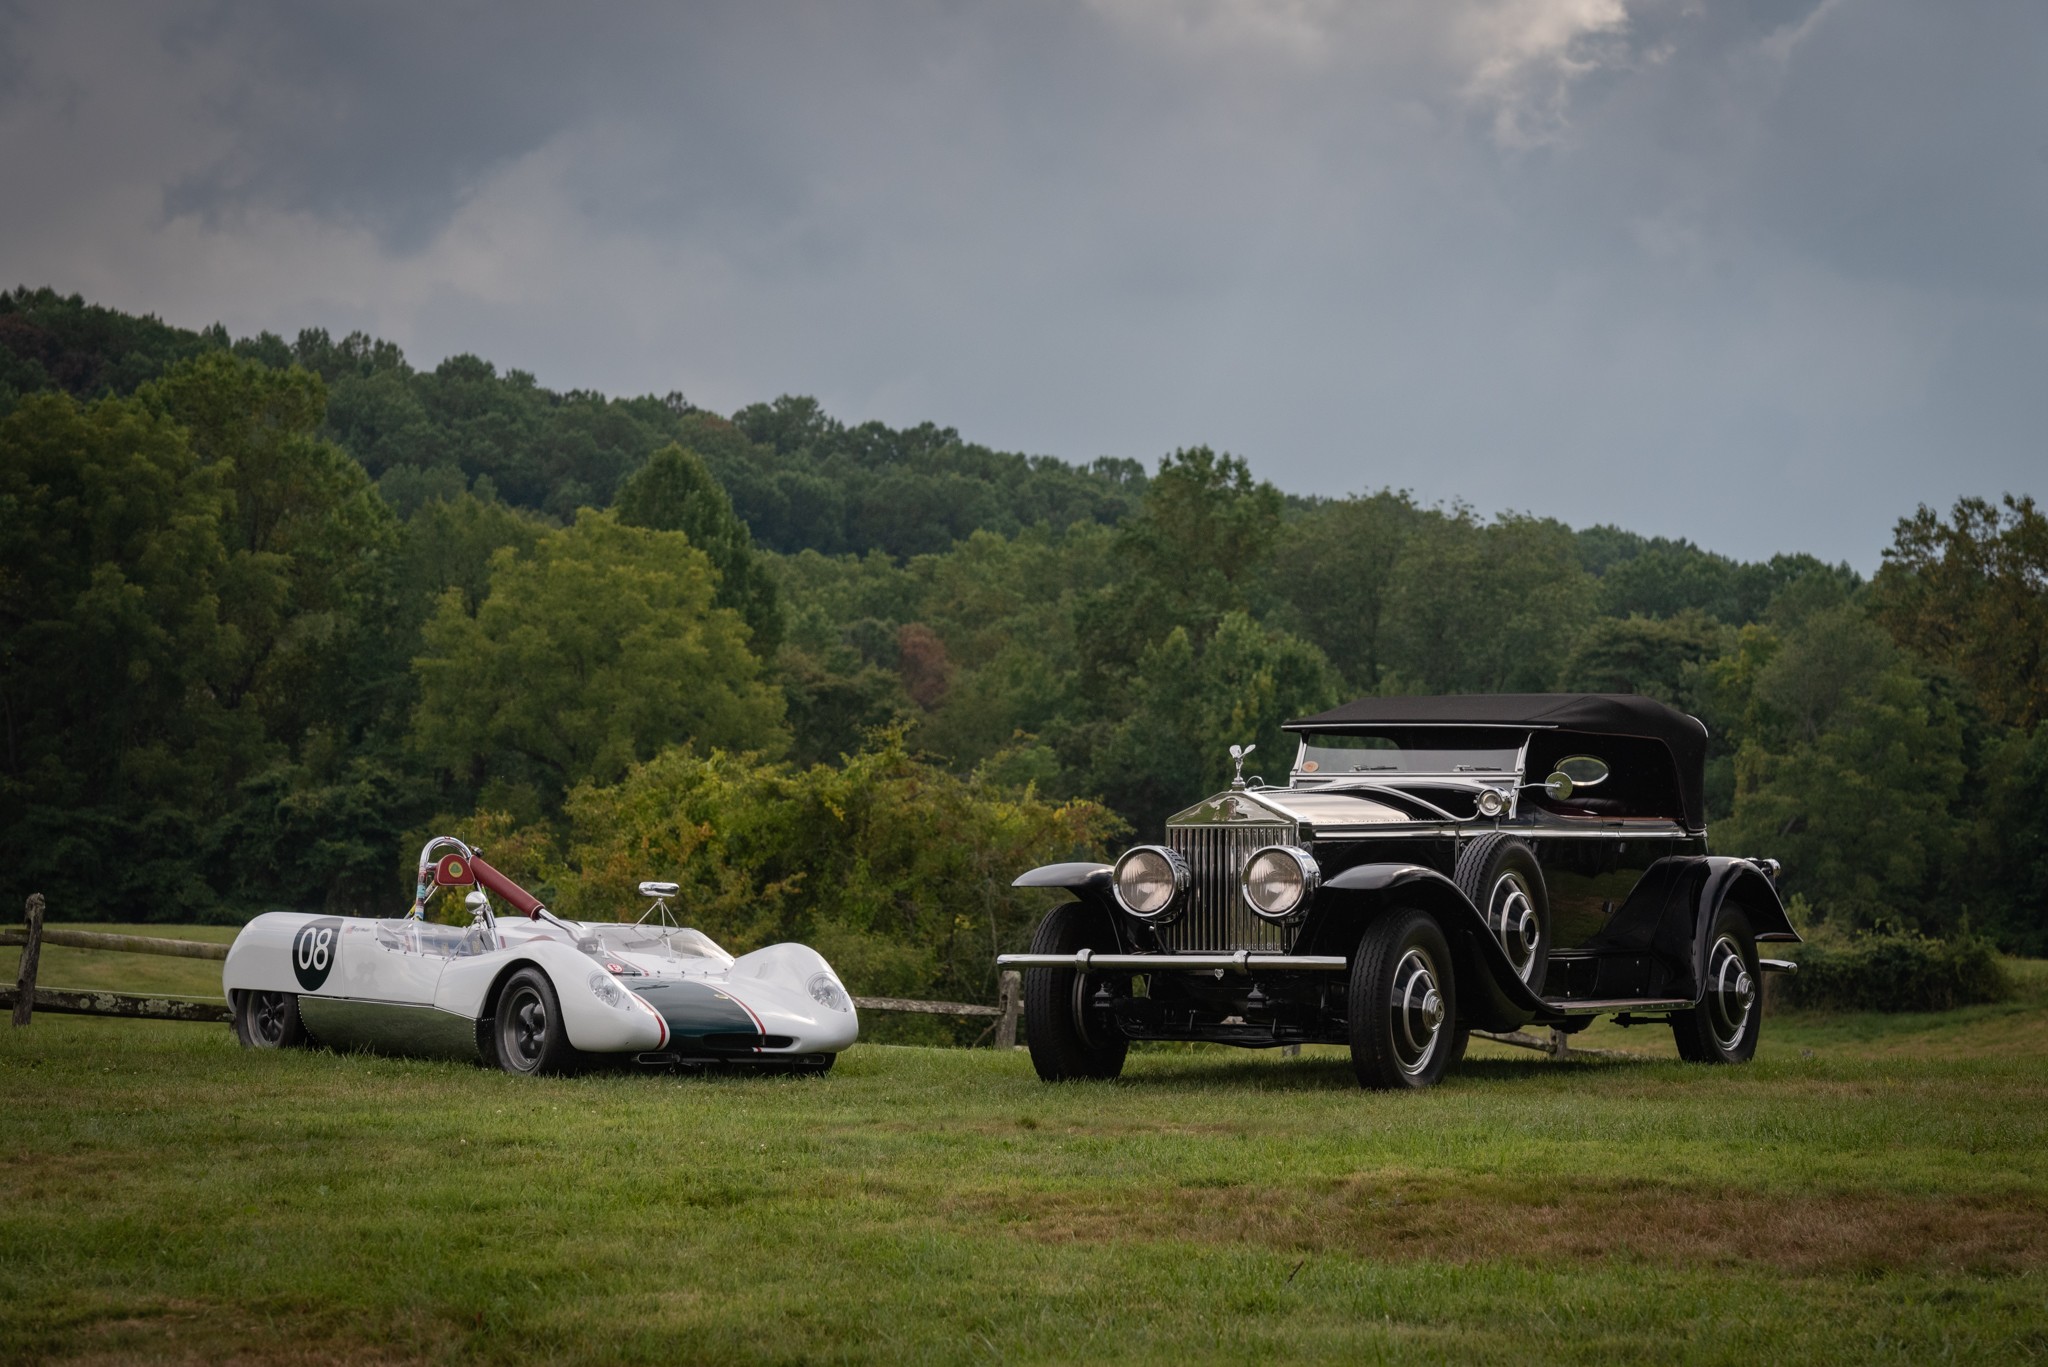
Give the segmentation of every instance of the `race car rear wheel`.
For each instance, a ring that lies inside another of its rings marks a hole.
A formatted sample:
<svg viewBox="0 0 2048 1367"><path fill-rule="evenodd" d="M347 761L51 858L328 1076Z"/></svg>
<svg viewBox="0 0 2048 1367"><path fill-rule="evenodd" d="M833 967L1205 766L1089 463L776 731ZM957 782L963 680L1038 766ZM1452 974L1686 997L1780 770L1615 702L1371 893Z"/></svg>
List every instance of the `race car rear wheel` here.
<svg viewBox="0 0 2048 1367"><path fill-rule="evenodd" d="M1093 1007L1094 994L1104 979L1069 968L1033 967L1024 970L1023 993L1027 1044L1035 1070L1047 1082L1086 1078L1107 1079L1120 1075L1130 1042L1107 1015ZM1105 915L1098 907L1072 902L1052 909L1040 924L1030 945L1033 954L1071 955L1082 949L1115 950L1117 941Z"/></svg>
<svg viewBox="0 0 2048 1367"><path fill-rule="evenodd" d="M518 1075L544 1075L569 1071L578 1056L568 1040L556 991L544 973L528 967L510 977L499 996L495 1016L496 1061L504 1071Z"/></svg>
<svg viewBox="0 0 2048 1367"><path fill-rule="evenodd" d="M291 993L263 991L243 991L237 995L233 1016L234 1032L245 1048L274 1049L298 1047L308 1040L298 1011L297 996Z"/></svg>

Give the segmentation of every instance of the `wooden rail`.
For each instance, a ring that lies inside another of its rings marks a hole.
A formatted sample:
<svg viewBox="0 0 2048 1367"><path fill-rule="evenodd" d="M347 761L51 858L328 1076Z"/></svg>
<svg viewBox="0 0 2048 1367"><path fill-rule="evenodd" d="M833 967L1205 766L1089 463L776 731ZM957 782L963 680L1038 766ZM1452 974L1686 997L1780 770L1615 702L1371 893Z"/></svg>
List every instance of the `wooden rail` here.
<svg viewBox="0 0 2048 1367"><path fill-rule="evenodd" d="M230 946L216 943L81 931L62 928L44 928L40 934L41 943L68 947L225 961ZM0 946L28 944L29 932L20 930L0 930Z"/></svg>
<svg viewBox="0 0 2048 1367"><path fill-rule="evenodd" d="M232 1011L222 999L155 997L98 990L85 990L35 987L30 1001L34 1010L52 1013L216 1023L232 1020ZM12 1003L21 1015L21 999L17 989L0 988L0 1004Z"/></svg>

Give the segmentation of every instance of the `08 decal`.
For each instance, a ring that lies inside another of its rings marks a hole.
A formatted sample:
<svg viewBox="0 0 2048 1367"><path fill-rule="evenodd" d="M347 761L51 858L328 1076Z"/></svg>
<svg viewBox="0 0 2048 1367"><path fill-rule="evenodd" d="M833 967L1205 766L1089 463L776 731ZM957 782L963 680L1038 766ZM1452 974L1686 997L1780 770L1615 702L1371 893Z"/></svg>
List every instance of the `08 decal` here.
<svg viewBox="0 0 2048 1367"><path fill-rule="evenodd" d="M308 992L317 991L327 980L338 955L341 926L341 918L331 917L311 921L300 927L293 939L290 950L291 963L297 980L303 990Z"/></svg>

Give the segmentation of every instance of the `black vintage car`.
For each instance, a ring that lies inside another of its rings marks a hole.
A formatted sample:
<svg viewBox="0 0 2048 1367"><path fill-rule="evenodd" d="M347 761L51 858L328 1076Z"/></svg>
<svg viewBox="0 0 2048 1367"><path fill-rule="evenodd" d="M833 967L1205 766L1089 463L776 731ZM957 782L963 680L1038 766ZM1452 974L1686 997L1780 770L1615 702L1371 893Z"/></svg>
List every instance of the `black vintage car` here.
<svg viewBox="0 0 2048 1367"><path fill-rule="evenodd" d="M1132 847L1113 866L1070 862L1029 871L1015 885L1067 889L1075 897L1043 918L1028 953L1000 956L1000 965L1022 967L1030 1056L1044 1080L1117 1076L1131 1040L1201 1040L1256 1048L1310 1042L1348 1044L1359 1083L1372 1088L1426 1087L1462 1056L1471 1030L1507 1031L1532 1024L1574 1032L1600 1015L1668 1023L1686 1060L1733 1064L1753 1056L1761 1023L1760 973L1793 965L1757 956L1758 943L1798 941L1776 889L1776 862L1709 854L1702 793L1707 731L1699 721L1642 696L1540 694L1363 699L1286 725L1299 744L1286 787L1243 778L1243 753L1231 788L1169 818L1164 844Z"/></svg>

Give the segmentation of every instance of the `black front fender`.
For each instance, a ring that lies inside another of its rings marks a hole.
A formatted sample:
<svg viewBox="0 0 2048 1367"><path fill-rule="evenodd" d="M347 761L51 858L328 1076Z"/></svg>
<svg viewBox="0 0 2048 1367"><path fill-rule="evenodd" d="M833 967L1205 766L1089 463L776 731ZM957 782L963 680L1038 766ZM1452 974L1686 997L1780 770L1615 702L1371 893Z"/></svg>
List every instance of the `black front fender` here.
<svg viewBox="0 0 2048 1367"><path fill-rule="evenodd" d="M1479 911L1451 880L1435 870L1412 864L1369 864L1346 869L1323 884L1323 891L1343 893L1377 906L1392 903L1417 907L1435 916L1445 933L1455 959L1455 982L1460 1020L1469 1027L1501 1031L1513 1030L1532 1021L1554 1023L1562 1019L1516 973ZM1356 934L1362 932L1363 915L1348 916L1333 907L1329 913L1343 918L1343 935L1352 941L1341 948L1347 956L1356 949ZM1326 924L1321 931L1326 937L1333 927Z"/></svg>
<svg viewBox="0 0 2048 1367"><path fill-rule="evenodd" d="M1012 887L1047 887L1068 889L1078 894L1107 895L1112 869L1111 865L1089 862L1067 862L1038 867L1013 879Z"/></svg>

